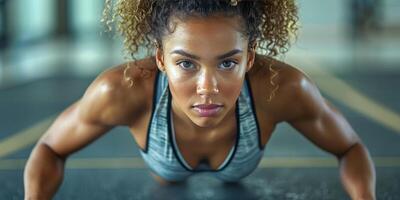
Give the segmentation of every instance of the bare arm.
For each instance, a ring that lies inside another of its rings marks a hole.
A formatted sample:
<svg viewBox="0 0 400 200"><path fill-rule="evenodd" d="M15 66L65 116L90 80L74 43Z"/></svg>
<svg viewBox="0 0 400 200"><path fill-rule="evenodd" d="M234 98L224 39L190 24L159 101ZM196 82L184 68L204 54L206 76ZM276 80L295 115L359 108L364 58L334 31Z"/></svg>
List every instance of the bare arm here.
<svg viewBox="0 0 400 200"><path fill-rule="evenodd" d="M352 199L375 199L375 171L373 163L367 149L363 144L361 140L342 114L331 104L322 97L317 87L305 76L299 72L296 79L298 83L292 89L296 95L295 102L290 103L296 107L291 109L296 111L287 121L307 138L322 149L335 155L339 160L341 180L346 190Z"/></svg>
<svg viewBox="0 0 400 200"><path fill-rule="evenodd" d="M25 199L51 199L56 192L63 179L64 167L65 161L68 156L73 153L84 147L117 125L123 125L132 119L128 118L135 112L132 108L124 104L122 100L133 100L125 97L126 92L121 89L119 76L112 76L103 74L101 77L96 79L89 87L82 98L70 106L61 113L38 142L32 152L28 160L24 173L24 179Z"/></svg>
<svg viewBox="0 0 400 200"><path fill-rule="evenodd" d="M63 179L64 164L67 156L83 147L110 129L111 126L96 124L85 121L80 117L78 108L79 102L77 102L60 114L44 135L39 141L33 150L29 158L25 169L24 176L25 198L28 199L49 199L53 196Z"/></svg>

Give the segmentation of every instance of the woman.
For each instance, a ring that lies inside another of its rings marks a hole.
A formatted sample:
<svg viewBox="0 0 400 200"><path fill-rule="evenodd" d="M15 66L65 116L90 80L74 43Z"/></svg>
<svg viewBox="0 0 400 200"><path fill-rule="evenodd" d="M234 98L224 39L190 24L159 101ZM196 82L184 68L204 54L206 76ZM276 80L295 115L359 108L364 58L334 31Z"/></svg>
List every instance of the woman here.
<svg viewBox="0 0 400 200"><path fill-rule="evenodd" d="M216 0L120 0L107 24L116 21L118 29L124 37L127 51L133 55L144 45L148 49L155 47L155 55L114 67L100 74L88 88L83 97L62 112L36 145L28 161L25 171L25 198L49 199L55 192L62 181L65 159L72 153L82 148L114 127L128 126L138 145L143 158L151 170L152 175L162 183L182 182L196 172L205 172L225 182L236 182L250 174L257 166L263 154L263 150L277 124L281 122L287 122L320 148L335 155L340 161L341 179L346 190L353 199L375 199L375 176L374 167L368 152L358 136L338 110L322 97L317 88L305 74L293 67L271 58L285 52L289 45L290 34L296 32L297 10L293 0L236 1ZM112 9L108 1L105 15Z"/></svg>

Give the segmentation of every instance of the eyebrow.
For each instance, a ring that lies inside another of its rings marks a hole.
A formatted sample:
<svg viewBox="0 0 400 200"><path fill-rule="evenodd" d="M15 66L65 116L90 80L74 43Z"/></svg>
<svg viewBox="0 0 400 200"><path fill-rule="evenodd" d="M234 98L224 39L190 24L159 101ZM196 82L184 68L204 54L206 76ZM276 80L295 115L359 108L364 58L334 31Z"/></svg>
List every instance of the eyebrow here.
<svg viewBox="0 0 400 200"><path fill-rule="evenodd" d="M175 50L170 53L171 54L179 54L193 59L198 60L200 59L200 57L192 54L188 53L181 49L177 49L179 50ZM237 49L233 49L235 50L232 50L224 54L218 56L215 58L220 60L234 55L235 55L235 54L243 52L244 51Z"/></svg>

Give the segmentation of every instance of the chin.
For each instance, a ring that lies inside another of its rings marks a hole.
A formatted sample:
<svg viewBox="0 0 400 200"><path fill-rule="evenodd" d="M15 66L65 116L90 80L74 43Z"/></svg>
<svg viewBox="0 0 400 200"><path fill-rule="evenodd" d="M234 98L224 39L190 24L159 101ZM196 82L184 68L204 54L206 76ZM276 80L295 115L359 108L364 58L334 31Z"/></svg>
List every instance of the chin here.
<svg viewBox="0 0 400 200"><path fill-rule="evenodd" d="M210 128L215 126L219 123L216 123L215 119L209 119L205 120L201 120L193 121L198 127L205 128Z"/></svg>
<svg viewBox="0 0 400 200"><path fill-rule="evenodd" d="M205 117L193 116L195 117L191 119L193 123L197 125L198 127L205 128L210 128L218 125L221 121L221 116L211 117Z"/></svg>

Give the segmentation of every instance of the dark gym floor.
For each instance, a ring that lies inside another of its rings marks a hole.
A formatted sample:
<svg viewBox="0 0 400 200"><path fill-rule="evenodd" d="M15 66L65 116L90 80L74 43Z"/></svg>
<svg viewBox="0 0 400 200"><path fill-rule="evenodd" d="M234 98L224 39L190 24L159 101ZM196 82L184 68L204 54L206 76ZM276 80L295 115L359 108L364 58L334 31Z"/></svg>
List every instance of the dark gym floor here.
<svg viewBox="0 0 400 200"><path fill-rule="evenodd" d="M161 186L151 178L146 167L141 159L137 148L133 139L125 127L117 127L101 138L72 156L68 160L63 183L54 199L308 199L349 199L340 182L337 164L333 156L319 150L288 125L282 122L275 131L265 151L265 157L257 170L236 185L227 185L204 174L193 176L184 184L169 186ZM395 92L400 84L400 74L370 73L325 75L317 74L310 76L317 82L323 95L332 102L346 117L365 143L374 159L377 173L377 199L400 199L400 136L399 123L395 123L399 118L400 106L400 93ZM39 80L0 91L0 199L23 199L23 170L24 164L36 140L58 113L81 96L94 77L89 78L63 77L58 76ZM344 98L354 91L363 94L364 112L357 111L353 104ZM333 96L330 88L324 86L324 81L340 81L355 90L349 92L346 87L340 86L344 93ZM378 109L368 104L370 100L384 107ZM382 123L379 119L386 121L392 120L392 123ZM377 115L371 117L371 112Z"/></svg>

